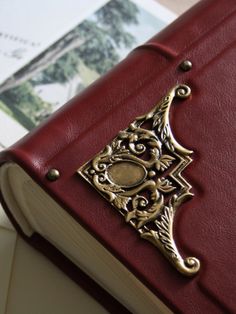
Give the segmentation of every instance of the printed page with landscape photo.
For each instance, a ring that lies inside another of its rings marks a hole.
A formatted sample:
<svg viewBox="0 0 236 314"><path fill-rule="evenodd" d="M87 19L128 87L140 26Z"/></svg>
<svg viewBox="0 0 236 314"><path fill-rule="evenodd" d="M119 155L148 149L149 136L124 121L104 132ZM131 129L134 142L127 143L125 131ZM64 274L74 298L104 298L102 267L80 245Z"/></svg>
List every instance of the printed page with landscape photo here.
<svg viewBox="0 0 236 314"><path fill-rule="evenodd" d="M2 125L2 111L21 125L15 128L22 130L16 132L16 138L11 127L11 135L14 142L17 138L18 134L22 134L35 127L57 109L99 77L104 74L120 61L134 48L147 40L163 28L174 19L175 15L153 1L110 0L105 2L105 4L76 25L59 39L42 52L29 63L5 80L0 86L0 121ZM0 143L6 146L12 144L0 137Z"/></svg>

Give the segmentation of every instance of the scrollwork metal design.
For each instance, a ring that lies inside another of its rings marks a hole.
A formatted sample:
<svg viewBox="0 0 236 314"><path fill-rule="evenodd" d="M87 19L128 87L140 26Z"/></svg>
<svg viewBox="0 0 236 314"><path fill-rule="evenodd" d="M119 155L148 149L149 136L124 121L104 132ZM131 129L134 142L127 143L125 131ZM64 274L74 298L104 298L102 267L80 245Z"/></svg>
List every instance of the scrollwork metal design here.
<svg viewBox="0 0 236 314"><path fill-rule="evenodd" d="M198 259L194 257L182 258L175 243L173 235L173 224L176 211L182 203L192 196L190 184L182 177L181 172L193 161L190 157L192 151L181 146L174 138L169 121L169 113L171 105L175 97L184 99L190 96L192 90L186 85L177 85L169 91L167 95L148 113L137 118L127 128L119 133L116 138L91 160L76 171L93 186L125 217L126 222L131 224L140 234L142 238L147 240L156 246L175 267L180 272L185 275L191 276L199 272L200 264Z"/></svg>

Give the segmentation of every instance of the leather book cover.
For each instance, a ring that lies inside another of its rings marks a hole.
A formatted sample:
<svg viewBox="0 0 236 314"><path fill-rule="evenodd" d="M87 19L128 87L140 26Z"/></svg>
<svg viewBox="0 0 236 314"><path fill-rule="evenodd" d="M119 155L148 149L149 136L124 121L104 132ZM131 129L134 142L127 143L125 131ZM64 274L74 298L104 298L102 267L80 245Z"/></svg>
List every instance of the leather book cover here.
<svg viewBox="0 0 236 314"><path fill-rule="evenodd" d="M236 66L235 57L236 1L206 0L199 3L156 36L130 53L124 61L77 96L38 127L14 145L0 154L1 164L11 161L19 165L57 202L155 295L160 299L175 313L235 313L236 270L235 247L236 236L235 195L235 132ZM79 281L78 269L40 235L34 234L28 241L47 255L75 280ZM145 208L149 195L139 194L136 179L146 186L156 178L155 189L149 189L151 199L162 215L151 220L150 215L143 218L140 206ZM121 188L108 186L97 180L94 176L102 172L102 165L96 163L103 158L105 153L111 155L108 173ZM142 163L145 167L137 166L138 150L142 151L144 141L150 148L150 154L156 156L154 169L148 156L144 156ZM171 231L175 242L169 242L165 227L175 209L176 213ZM129 183L114 170L119 165L118 173L139 169ZM60 174L59 180L48 181L50 169L57 169ZM106 304L109 299L108 293L104 291L99 297ZM5 203L5 210L17 228L16 223ZM115 150L124 157L117 162ZM177 158L180 162L175 168L170 168ZM132 213L119 215L123 208ZM100 293L88 283L93 294ZM135 196L130 192L132 184L136 192ZM156 224L156 230L152 230L153 220ZM150 119L153 124L144 126ZM178 188L178 195L173 191ZM152 111L157 103L156 111ZM156 138L156 128L159 132Z"/></svg>

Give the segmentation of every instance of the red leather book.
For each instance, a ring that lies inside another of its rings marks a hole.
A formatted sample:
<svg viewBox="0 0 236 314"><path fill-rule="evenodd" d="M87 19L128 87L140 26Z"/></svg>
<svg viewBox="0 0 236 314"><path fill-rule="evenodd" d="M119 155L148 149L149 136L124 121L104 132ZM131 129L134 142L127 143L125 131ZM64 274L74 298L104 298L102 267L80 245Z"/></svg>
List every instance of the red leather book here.
<svg viewBox="0 0 236 314"><path fill-rule="evenodd" d="M0 154L1 165L1 197L5 210L17 229L27 241L47 255L74 280L83 285L113 313L125 311L136 313L178 312L183 313L235 313L236 270L235 247L236 236L235 195L235 124L236 74L235 51L236 1L207 0L199 3L155 37L133 51L125 60L71 101L42 124L14 145Z"/></svg>

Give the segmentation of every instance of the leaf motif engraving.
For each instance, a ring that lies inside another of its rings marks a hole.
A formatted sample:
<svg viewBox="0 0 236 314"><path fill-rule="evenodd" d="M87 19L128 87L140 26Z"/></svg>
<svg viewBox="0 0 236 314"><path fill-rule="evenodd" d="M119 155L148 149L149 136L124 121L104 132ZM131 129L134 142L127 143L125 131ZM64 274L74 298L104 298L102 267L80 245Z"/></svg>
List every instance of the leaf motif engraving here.
<svg viewBox="0 0 236 314"><path fill-rule="evenodd" d="M172 186L172 181L171 183L168 179L164 178L159 178L157 181L157 188L161 191L165 193L167 193L172 191L177 188L174 186Z"/></svg>
<svg viewBox="0 0 236 314"><path fill-rule="evenodd" d="M101 186L104 191L108 191L116 193L125 191L119 186L114 184L102 184L102 186Z"/></svg>
<svg viewBox="0 0 236 314"><path fill-rule="evenodd" d="M163 245L166 250L171 254L172 258L177 258L178 256L176 250L175 244L173 240L173 236L172 232L174 215L173 207L169 206L168 208L166 205L159 221L156 220L155 223L158 228L158 235L159 240Z"/></svg>
<svg viewBox="0 0 236 314"><path fill-rule="evenodd" d="M155 114L154 113L153 120L153 128L158 127L157 130L159 133L162 130L165 122L164 121L166 111L169 105L170 100L169 98L165 98L162 103L161 103L159 108Z"/></svg>
<svg viewBox="0 0 236 314"><path fill-rule="evenodd" d="M169 155L162 155L156 162L156 169L159 171L163 171L169 168L175 158Z"/></svg>
<svg viewBox="0 0 236 314"><path fill-rule="evenodd" d="M119 209L126 209L126 207L130 199L130 197L120 196L122 195L116 195L116 196L113 201L114 205Z"/></svg>

